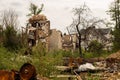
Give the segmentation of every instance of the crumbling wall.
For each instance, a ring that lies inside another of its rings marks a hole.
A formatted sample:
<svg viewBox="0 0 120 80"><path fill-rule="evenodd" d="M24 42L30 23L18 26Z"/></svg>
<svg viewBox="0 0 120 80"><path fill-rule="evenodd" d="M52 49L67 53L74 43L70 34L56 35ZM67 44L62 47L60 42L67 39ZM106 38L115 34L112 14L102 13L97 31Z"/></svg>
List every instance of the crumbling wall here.
<svg viewBox="0 0 120 80"><path fill-rule="evenodd" d="M50 33L51 33L49 37L49 50L57 50L62 49L62 41L61 43L62 39L62 35L61 37L62 33L61 32L56 30L57 29L52 29Z"/></svg>

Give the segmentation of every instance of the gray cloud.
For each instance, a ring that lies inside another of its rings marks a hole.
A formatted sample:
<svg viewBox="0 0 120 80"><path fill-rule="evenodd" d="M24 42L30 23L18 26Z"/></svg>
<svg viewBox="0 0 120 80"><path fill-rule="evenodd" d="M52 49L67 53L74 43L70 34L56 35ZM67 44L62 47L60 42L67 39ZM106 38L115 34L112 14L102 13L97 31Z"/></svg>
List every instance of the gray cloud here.
<svg viewBox="0 0 120 80"><path fill-rule="evenodd" d="M16 6L21 6L24 5L19 2L13 2L9 5Z"/></svg>
<svg viewBox="0 0 120 80"><path fill-rule="evenodd" d="M45 5L44 7L44 11L42 13L46 15L51 22L51 28L56 28L60 30L64 31L65 27L69 25L72 21L71 15L72 16L71 10L75 7L76 7L84 3L85 1L86 3L89 7L90 7L93 12L98 17L106 17L105 10L106 8L107 10L108 3L112 2L114 0L0 0L0 13L2 12L1 10L3 10L11 8L15 10L19 17L20 23L21 25L25 25L26 21L27 21L27 17L25 16L29 13L28 8L29 10L29 6L31 2L34 3L39 6L43 3ZM100 10L101 8L103 10ZM96 7L97 9L95 9ZM100 9L98 9L99 7ZM59 26L61 27L58 27Z"/></svg>

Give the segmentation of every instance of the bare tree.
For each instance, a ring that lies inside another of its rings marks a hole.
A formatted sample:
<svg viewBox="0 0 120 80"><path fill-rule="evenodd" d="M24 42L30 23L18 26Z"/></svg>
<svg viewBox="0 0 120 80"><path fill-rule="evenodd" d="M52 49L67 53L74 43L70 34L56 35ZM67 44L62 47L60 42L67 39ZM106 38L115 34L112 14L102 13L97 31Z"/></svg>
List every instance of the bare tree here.
<svg viewBox="0 0 120 80"><path fill-rule="evenodd" d="M17 28L18 30L18 24L17 20L18 22L18 17L15 11L11 10L5 10L2 15L1 22L2 20L2 26L4 29L3 28L4 34L4 42L3 42L5 47L9 49L10 50L14 50L20 47L21 46L20 41L20 36L18 36L17 32L18 32Z"/></svg>
<svg viewBox="0 0 120 80"><path fill-rule="evenodd" d="M12 27L17 28L18 22L17 23L18 19L18 16L14 10L5 10L2 15L2 20L1 18L2 22L2 26L7 27Z"/></svg>
<svg viewBox="0 0 120 80"><path fill-rule="evenodd" d="M81 35L82 37L81 30L82 29L86 29L86 31L88 27L92 27L97 25L98 27L102 22L102 24L106 24L107 23L103 21L105 20L99 19L98 19L92 16L91 13L92 13L88 6L84 4L85 5L83 5L78 8L74 8L73 11L73 12L75 16L75 18L73 18L73 22L72 23L69 27L69 31L72 33L77 33L78 34L77 39L78 37L78 41L79 51L80 57L83 57L82 52L81 42L82 40Z"/></svg>

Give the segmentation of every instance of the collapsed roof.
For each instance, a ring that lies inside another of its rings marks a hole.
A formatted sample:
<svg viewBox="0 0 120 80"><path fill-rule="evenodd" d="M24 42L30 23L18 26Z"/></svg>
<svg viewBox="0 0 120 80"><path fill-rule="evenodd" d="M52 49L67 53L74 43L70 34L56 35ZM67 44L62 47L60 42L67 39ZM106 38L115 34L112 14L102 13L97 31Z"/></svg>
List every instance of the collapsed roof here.
<svg viewBox="0 0 120 80"><path fill-rule="evenodd" d="M29 20L29 24L30 23L37 21L46 21L47 19L45 15L41 14L37 15L32 16Z"/></svg>

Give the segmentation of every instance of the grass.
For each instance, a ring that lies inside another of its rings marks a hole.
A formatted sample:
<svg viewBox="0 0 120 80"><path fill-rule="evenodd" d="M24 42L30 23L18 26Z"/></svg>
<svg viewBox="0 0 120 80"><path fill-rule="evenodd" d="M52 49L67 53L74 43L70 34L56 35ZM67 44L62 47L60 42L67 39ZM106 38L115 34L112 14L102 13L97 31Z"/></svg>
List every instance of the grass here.
<svg viewBox="0 0 120 80"><path fill-rule="evenodd" d="M7 49L1 46L0 49L0 69L10 70L13 69L19 70L22 65L27 62L29 62L33 64L36 68L37 69L37 73L38 73L42 76L49 77L51 75L60 74L60 70L59 72L54 66L59 65L63 65L63 60L62 62L63 57L79 57L79 53L77 51L73 53L70 51L62 51L64 50L54 51L48 52L43 48L39 47L40 45L33 47L33 50L32 55L25 56L24 54L23 54L26 49L24 48L20 49L19 51L13 52L8 51ZM111 53L104 52L100 54L88 53L84 53L84 58L88 58L101 57L105 57L109 55ZM91 77L89 77L89 80L99 80L98 77L94 78L94 79ZM61 80L61 78L59 79L60 78L55 78L52 80ZM63 78L62 80L67 80L67 78Z"/></svg>
<svg viewBox="0 0 120 80"><path fill-rule="evenodd" d="M13 68L15 69L19 69L17 68L20 66L15 64L20 60L15 60L16 58L17 57L15 52L11 52L7 51L4 47L0 47L0 64L3 66L0 66L0 69L5 69L9 70ZM19 63L20 65L20 62Z"/></svg>
<svg viewBox="0 0 120 80"><path fill-rule="evenodd" d="M56 53L58 55L55 55L55 53L48 54L50 53L48 53L44 55L40 52L37 52L38 50L36 47L34 52L34 49L32 55L26 55L28 56L23 55L23 54L25 50L26 49L22 49L16 52L11 52L6 49L7 48L1 47L0 48L0 69L9 70L13 69L18 70L19 70L22 65L27 62L29 62L33 64L36 68L37 72L38 73L42 76L46 76L49 77L50 75L59 73L59 71L57 71L57 69L53 66L57 65L61 65L62 61L62 56L59 52L58 54Z"/></svg>
<svg viewBox="0 0 120 80"><path fill-rule="evenodd" d="M111 54L113 52L104 51L103 50L100 54L88 52L83 52L84 58L92 58L101 57L105 58Z"/></svg>

